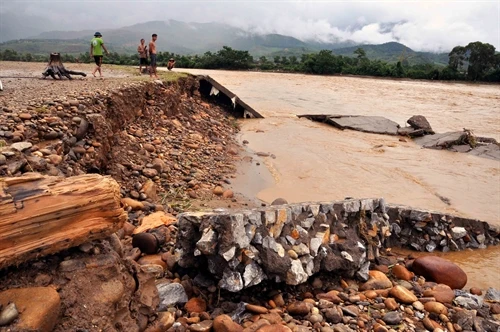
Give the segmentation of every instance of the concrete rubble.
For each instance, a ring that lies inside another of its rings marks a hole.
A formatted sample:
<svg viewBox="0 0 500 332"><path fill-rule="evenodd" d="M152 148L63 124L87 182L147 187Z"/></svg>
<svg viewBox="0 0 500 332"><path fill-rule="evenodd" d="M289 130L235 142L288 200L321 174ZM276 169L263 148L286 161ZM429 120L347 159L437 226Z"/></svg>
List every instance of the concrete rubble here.
<svg viewBox="0 0 500 332"><path fill-rule="evenodd" d="M207 213L187 213L179 215L179 228L176 247L176 255L179 265L184 268L206 268L218 281L221 288L234 292L256 285L267 279L292 285L304 283L312 275L322 270L367 281L369 264L379 258L381 248L402 246L426 252L458 250L469 248L482 248L499 242L499 230L491 227L485 222L457 217L399 206L387 205L383 199L354 199L335 202L292 204L235 212L219 211Z"/></svg>
<svg viewBox="0 0 500 332"><path fill-rule="evenodd" d="M411 138L418 144L425 148L436 149L443 149L455 152L468 153L475 156L497 160L500 160L500 145L495 139L484 137L477 137L469 130L465 129L462 131L442 133L435 133L427 119L421 115L417 115L413 116L407 120L409 127L400 127L400 125L393 121L384 117L378 116L340 115L316 114L305 114L303 115L296 115L300 118L306 118L314 121L326 123L342 130L348 129L362 132L378 134L406 136Z"/></svg>

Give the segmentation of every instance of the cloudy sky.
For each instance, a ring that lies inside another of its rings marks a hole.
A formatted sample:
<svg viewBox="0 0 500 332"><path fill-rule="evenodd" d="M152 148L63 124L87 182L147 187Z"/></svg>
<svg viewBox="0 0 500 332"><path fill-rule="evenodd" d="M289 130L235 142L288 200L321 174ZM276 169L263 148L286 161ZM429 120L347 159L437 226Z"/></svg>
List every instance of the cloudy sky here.
<svg viewBox="0 0 500 332"><path fill-rule="evenodd" d="M0 0L0 16L13 11L22 14L41 16L58 23L60 30L100 29L120 27L146 21L174 19L191 22L217 22L226 23L259 33L278 33L292 36L303 40L314 39L323 41L340 40L351 40L361 43L381 43L391 41L398 41L416 50L435 51L448 51L454 46L478 40L490 43L500 50L500 0L466 1L461 0L447 1L424 0L420 1L389 0L381 1L337 1L333 0L299 1L274 1L262 0L250 1L228 0L185 0L179 1L157 0L136 1L70 0L43 0L33 1L11 0Z"/></svg>

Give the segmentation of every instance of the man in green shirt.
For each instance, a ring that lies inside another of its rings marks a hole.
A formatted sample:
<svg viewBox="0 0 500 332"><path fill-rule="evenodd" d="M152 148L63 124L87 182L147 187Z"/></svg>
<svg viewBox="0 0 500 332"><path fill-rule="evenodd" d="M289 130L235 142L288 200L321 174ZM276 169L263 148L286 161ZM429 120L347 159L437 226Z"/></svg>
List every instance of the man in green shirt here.
<svg viewBox="0 0 500 332"><path fill-rule="evenodd" d="M108 55L109 53L105 46L102 38L102 34L99 32L94 33L94 37L91 41L90 50L90 56L93 57L96 65L96 67L92 73L95 78L95 74L98 70L101 78L102 76L102 72L101 68L103 56L103 49Z"/></svg>

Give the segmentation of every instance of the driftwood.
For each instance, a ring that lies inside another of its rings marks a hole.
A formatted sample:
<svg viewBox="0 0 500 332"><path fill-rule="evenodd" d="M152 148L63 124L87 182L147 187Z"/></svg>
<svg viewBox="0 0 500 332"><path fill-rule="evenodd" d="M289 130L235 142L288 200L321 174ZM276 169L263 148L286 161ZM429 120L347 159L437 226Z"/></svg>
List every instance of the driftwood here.
<svg viewBox="0 0 500 332"><path fill-rule="evenodd" d="M45 79L49 75L54 79L56 79L56 74L61 80L63 76L71 80L73 78L69 75L80 75L85 77L87 76L85 73L81 72L72 71L65 68L61 60L60 53L50 53L50 60L45 70L42 74Z"/></svg>
<svg viewBox="0 0 500 332"><path fill-rule="evenodd" d="M46 255L56 253L60 251L92 240L105 238L122 227L127 215L120 204L120 191L118 183L112 179L95 174L90 174L66 178L45 176L35 173L28 173L22 177L6 178L0 178L0 269Z"/></svg>

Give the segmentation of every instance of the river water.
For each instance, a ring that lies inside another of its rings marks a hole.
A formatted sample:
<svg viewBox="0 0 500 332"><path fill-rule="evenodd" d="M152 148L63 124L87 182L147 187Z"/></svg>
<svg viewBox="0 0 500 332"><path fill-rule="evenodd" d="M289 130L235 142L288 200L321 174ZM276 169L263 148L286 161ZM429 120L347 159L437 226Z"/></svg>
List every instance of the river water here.
<svg viewBox="0 0 500 332"><path fill-rule="evenodd" d="M238 95L266 118L242 121L241 141L247 140L250 151L268 153L276 157L254 157L254 162L235 180L234 189L246 195L252 195L267 203L281 196L291 202L336 200L348 197L384 197L387 202L440 211L483 220L500 226L500 162L459 153L424 149L410 141L402 142L396 137L339 130L323 124L297 118L296 114L339 114L384 116L403 125L410 116L419 114L426 116L436 132L456 131L465 128L473 130L475 134L500 139L500 87L496 85L485 85L345 77L340 76L330 77L294 74L195 70L176 70L209 75ZM455 253L449 257L460 264L469 275L470 282L480 287L493 286L500 288L500 283L496 275L500 270L500 247L474 253Z"/></svg>

